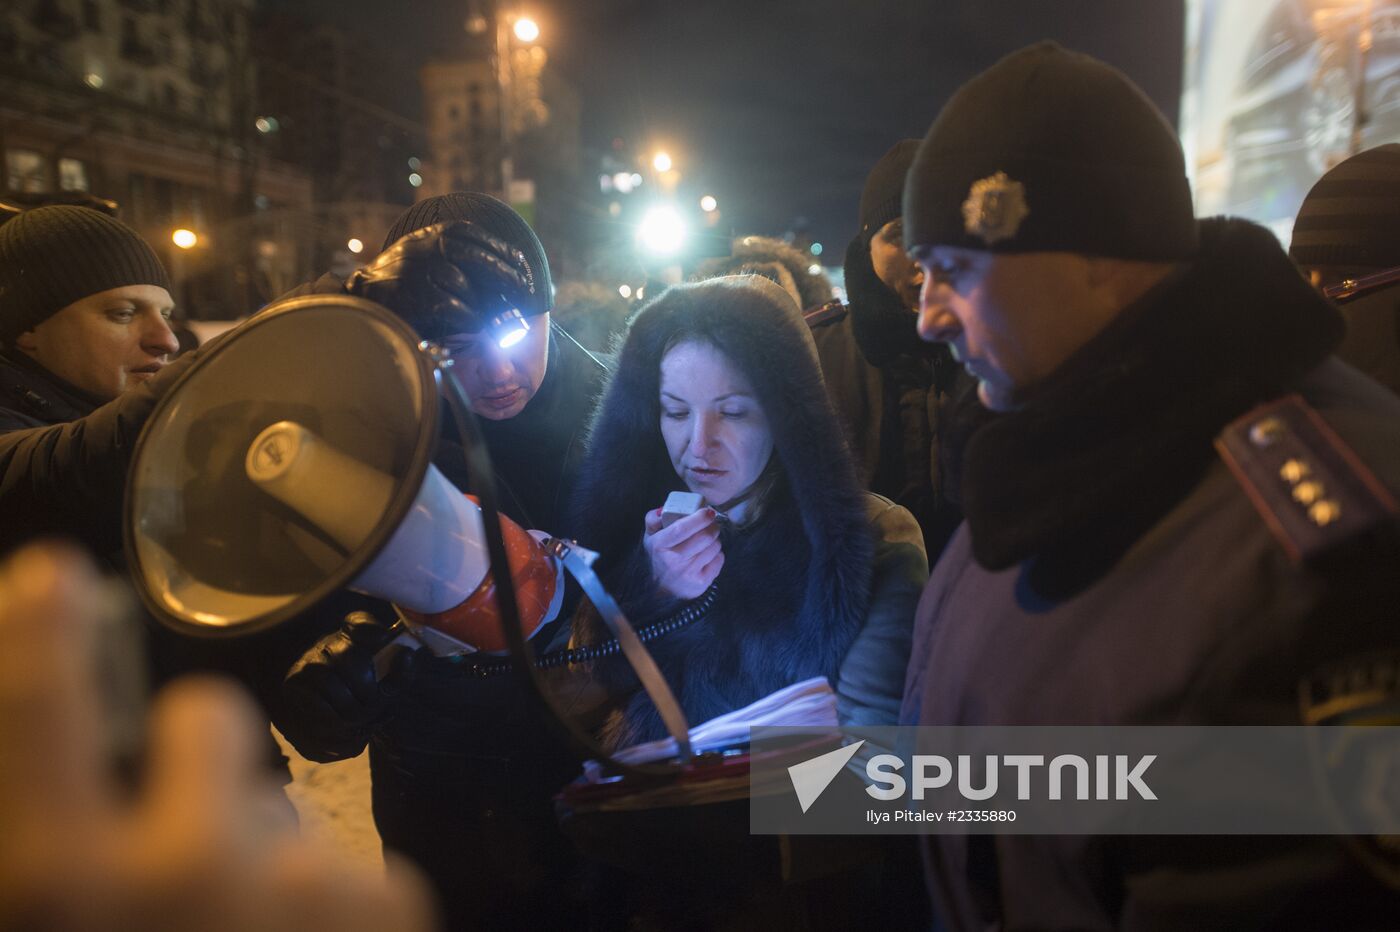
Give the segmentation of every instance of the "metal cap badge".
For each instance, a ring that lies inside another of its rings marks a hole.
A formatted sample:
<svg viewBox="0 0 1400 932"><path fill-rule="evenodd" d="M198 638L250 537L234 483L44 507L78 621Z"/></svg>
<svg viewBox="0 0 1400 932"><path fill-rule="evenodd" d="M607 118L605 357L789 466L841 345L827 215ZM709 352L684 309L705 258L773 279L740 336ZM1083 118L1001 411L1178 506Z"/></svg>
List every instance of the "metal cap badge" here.
<svg viewBox="0 0 1400 932"><path fill-rule="evenodd" d="M1025 187L999 170L993 175L974 182L962 207L965 231L970 235L978 237L989 246L999 241L1014 237L1029 212L1025 197Z"/></svg>

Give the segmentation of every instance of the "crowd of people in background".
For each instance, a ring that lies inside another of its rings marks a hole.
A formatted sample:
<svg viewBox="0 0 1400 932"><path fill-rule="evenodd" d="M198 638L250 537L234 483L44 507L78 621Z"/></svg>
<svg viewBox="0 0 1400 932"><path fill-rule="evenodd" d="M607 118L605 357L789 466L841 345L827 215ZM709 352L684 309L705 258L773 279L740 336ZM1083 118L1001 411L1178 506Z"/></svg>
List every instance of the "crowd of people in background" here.
<svg viewBox="0 0 1400 932"><path fill-rule="evenodd" d="M1097 60L1043 42L1015 53L959 88L922 140L896 140L867 176L844 258L845 301L806 254L755 233L634 306L609 286L552 281L547 247L509 205L475 191L420 200L388 230L381 253L345 278L328 274L291 295L350 295L377 303L443 351L480 427L505 517L596 550L601 580L640 630L687 720L700 723L812 676L829 681L842 725L1092 725L1400 723L1400 571L1400 145L1366 151L1328 171L1303 203L1289 252L1266 230L1243 219L1195 218L1180 145L1170 123L1124 75ZM939 929L1394 928L1400 897L1381 869L1338 837L1160 839L938 834L886 845L805 885L747 890L723 885L730 848L694 844L691 877L638 875L562 827L553 797L580 772L579 757L496 657L407 654L386 677L375 659L395 635L393 605L346 591L252 645L121 629L92 564L119 580L129 565L121 529L131 451L150 413L232 335L193 348L173 331L169 276L149 246L101 203L14 204L0 230L0 609L0 929L840 928L878 909L883 925ZM588 600L569 588L556 615L529 638L537 657L598 648L551 680L599 742L613 751L667 735L662 716ZM386 874L352 867L297 837L268 723L311 761L370 756L374 819L390 861ZM116 766L94 664L113 635L142 643L156 700L137 777ZM434 464L459 489L472 488L456 423L444 416ZM1303 683L1354 683L1323 718L1298 703ZM698 494L702 507L672 522L662 510L671 492ZM528 324L518 343L492 338L504 307ZM179 678L214 671L242 683Z"/></svg>

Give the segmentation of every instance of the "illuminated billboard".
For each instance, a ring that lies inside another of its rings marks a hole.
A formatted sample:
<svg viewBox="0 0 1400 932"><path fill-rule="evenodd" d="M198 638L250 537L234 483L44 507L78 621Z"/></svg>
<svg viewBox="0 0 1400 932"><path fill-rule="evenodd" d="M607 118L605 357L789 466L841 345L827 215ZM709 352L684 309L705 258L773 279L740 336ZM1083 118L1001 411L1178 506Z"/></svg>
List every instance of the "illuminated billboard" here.
<svg viewBox="0 0 1400 932"><path fill-rule="evenodd" d="M1301 199L1322 173L1357 150L1400 139L1400 0L1187 0L1184 84L1180 127L1199 215L1231 214L1248 217L1270 226L1286 244Z"/></svg>

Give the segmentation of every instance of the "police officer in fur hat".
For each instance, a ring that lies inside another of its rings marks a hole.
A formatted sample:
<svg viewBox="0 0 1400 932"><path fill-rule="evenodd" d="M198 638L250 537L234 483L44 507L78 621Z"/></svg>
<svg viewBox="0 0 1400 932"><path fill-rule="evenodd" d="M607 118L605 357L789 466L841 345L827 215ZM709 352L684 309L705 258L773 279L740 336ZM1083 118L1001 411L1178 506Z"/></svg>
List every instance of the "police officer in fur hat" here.
<svg viewBox="0 0 1400 932"><path fill-rule="evenodd" d="M1339 709L1381 715L1397 701L1395 496L1400 493L1400 400L1331 355L1342 335L1341 318L1296 272L1269 231L1240 219L1195 220L1180 147L1170 124L1127 78L1104 63L1045 42L1016 52L956 91L918 148L904 194L905 243L925 273L918 325L924 339L946 343L978 384L979 403L959 457L966 519L935 570L920 606L903 714L905 721L933 725L1293 724L1325 721ZM1375 864L1328 837L1174 839L938 835L926 839L931 886L945 921L954 929L1299 928L1393 926L1400 902Z"/></svg>

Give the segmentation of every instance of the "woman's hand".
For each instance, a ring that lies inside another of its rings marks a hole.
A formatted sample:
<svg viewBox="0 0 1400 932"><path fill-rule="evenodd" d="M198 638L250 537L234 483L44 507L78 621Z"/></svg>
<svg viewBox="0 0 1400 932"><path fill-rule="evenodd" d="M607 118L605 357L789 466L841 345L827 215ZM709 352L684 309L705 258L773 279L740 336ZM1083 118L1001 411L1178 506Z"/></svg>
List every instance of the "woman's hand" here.
<svg viewBox="0 0 1400 932"><path fill-rule="evenodd" d="M645 515L645 534L643 543L650 561L652 576L663 593L685 599L694 599L702 595L719 574L725 560L719 540L720 525L712 508L706 507L663 528L661 509L650 511Z"/></svg>

